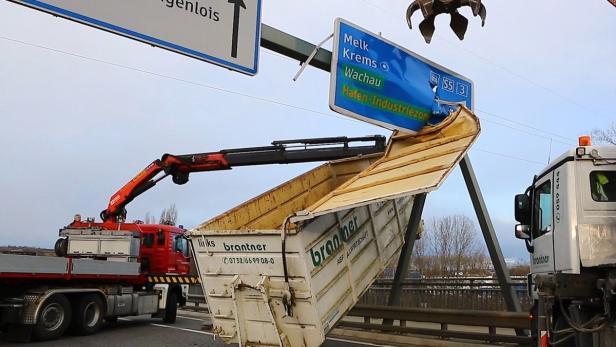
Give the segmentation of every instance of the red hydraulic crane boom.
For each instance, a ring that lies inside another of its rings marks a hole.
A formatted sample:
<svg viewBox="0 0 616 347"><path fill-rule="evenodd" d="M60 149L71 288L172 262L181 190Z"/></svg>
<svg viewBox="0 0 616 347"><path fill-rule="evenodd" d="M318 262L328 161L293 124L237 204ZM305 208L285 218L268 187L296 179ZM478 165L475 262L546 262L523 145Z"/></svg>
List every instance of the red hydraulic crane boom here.
<svg viewBox="0 0 616 347"><path fill-rule="evenodd" d="M124 220L126 216L126 205L138 196L151 188L167 176L171 176L174 183L182 185L188 182L190 173L207 171L226 170L239 166L275 164L285 164L305 162L326 161L384 152L385 148L385 137L377 135L362 137L337 137L275 141L270 146L222 150L218 152L178 155L164 154L161 159L155 160L112 196L106 209L101 212L100 217L105 222L119 222ZM350 143L372 142L367 145L350 146Z"/></svg>

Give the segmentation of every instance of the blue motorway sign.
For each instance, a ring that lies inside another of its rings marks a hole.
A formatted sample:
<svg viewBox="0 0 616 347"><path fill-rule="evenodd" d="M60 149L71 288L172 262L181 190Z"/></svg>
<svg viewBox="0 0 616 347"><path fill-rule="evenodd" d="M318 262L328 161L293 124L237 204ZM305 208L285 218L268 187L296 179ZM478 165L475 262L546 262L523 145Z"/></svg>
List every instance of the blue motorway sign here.
<svg viewBox="0 0 616 347"><path fill-rule="evenodd" d="M394 130L399 130L415 133L427 124L436 124L446 117L451 109L455 107L438 101L453 103L464 103L468 108L473 109L473 85L472 81L460 75L342 19L337 18L335 28L330 95L330 108L336 112Z"/></svg>

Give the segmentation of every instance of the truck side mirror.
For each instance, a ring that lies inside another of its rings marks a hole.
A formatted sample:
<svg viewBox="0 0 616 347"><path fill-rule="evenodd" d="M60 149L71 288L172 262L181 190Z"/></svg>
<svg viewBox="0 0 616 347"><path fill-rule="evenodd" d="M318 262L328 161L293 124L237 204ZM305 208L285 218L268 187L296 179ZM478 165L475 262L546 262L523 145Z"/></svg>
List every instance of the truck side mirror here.
<svg viewBox="0 0 616 347"><path fill-rule="evenodd" d="M530 240L531 237L530 232L530 226L526 225L519 224L515 226L515 234L516 238L523 240Z"/></svg>
<svg viewBox="0 0 616 347"><path fill-rule="evenodd" d="M530 208L530 199L528 195L524 194L520 194L515 196L515 219L520 223L524 225L530 225L530 217L531 213Z"/></svg>

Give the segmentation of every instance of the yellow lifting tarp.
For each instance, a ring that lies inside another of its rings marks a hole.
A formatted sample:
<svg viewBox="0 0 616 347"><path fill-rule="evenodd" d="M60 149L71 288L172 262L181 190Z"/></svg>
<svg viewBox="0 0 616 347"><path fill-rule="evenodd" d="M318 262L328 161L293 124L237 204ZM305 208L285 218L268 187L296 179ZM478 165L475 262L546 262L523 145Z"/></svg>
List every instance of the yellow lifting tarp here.
<svg viewBox="0 0 616 347"><path fill-rule="evenodd" d="M313 218L317 216L385 200L432 191L437 189L465 155L480 133L480 123L476 116L463 106L438 125L425 128L417 134L411 135L399 132L394 133L383 157L305 210L297 212L291 221L295 222Z"/></svg>

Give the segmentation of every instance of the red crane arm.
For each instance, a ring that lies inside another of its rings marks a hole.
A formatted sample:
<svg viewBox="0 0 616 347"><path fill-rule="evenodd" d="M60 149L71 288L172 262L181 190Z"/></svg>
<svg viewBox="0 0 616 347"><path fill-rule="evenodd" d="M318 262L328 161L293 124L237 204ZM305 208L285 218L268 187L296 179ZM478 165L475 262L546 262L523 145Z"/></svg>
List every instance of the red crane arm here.
<svg viewBox="0 0 616 347"><path fill-rule="evenodd" d="M206 153L184 156L177 156L166 154L160 159L154 161L132 179L114 194L110 199L107 209L101 212L100 218L104 221L118 221L119 217L123 219L126 214L125 206L135 198L155 185L161 180L170 175L171 175L174 183L179 184L184 184L188 182L188 177L191 172L198 172L231 169L223 153ZM156 178L162 172L165 174Z"/></svg>
<svg viewBox="0 0 616 347"><path fill-rule="evenodd" d="M332 160L385 152L385 138L381 136L371 136L350 138L346 137L338 137L276 141L270 146L224 150L219 152L179 155L164 154L160 160L155 160L126 184L111 197L107 208L101 212L100 217L105 222L119 222L124 220L126 216L126 205L138 196L151 188L167 176L171 176L174 183L181 185L188 182L190 173L207 171L226 170L238 166L277 164L283 164ZM374 142L368 145L350 146L353 142Z"/></svg>

